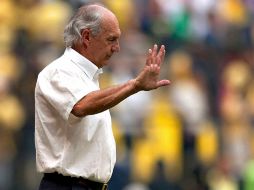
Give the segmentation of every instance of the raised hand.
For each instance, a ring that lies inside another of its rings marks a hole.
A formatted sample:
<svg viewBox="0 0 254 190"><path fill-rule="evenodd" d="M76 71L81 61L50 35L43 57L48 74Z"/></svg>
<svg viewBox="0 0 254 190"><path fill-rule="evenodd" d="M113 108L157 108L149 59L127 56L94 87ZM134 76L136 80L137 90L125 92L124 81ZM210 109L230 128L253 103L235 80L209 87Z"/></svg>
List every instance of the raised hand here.
<svg viewBox="0 0 254 190"><path fill-rule="evenodd" d="M146 91L155 89L159 87L169 85L171 81L167 80L159 80L159 76L161 67L162 62L163 63L165 55L165 47L163 44L160 48L158 52L158 46L155 44L153 47L153 49L149 49L148 55L146 60L146 64L145 66L139 75L136 77L135 82L135 83L137 90L144 90Z"/></svg>

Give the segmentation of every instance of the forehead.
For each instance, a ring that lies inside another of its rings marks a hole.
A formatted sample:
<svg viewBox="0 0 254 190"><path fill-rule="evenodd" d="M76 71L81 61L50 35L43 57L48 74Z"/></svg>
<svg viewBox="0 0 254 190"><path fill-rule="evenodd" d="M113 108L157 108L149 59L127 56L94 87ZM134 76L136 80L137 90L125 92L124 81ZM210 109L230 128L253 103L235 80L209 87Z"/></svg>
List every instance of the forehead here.
<svg viewBox="0 0 254 190"><path fill-rule="evenodd" d="M108 35L120 36L121 35L121 31L119 25L119 23L116 17L112 14L105 14L102 20L102 27L103 33L107 34Z"/></svg>

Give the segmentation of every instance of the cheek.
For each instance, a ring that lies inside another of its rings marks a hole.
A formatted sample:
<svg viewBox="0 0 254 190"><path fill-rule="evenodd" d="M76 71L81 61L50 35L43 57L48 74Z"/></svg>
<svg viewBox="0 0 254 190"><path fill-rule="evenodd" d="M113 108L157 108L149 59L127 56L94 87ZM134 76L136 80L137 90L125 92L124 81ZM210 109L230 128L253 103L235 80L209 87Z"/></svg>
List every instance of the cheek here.
<svg viewBox="0 0 254 190"><path fill-rule="evenodd" d="M101 55L103 56L104 54L104 56L110 54L111 54L111 47L109 46L104 46L106 47L102 48L99 50Z"/></svg>
<svg viewBox="0 0 254 190"><path fill-rule="evenodd" d="M102 43L103 42L97 43L99 42L94 42L93 47L93 54L95 59L99 61L99 60L103 60L103 59L107 58L107 56L111 55L112 51L112 46L104 42Z"/></svg>
<svg viewBox="0 0 254 190"><path fill-rule="evenodd" d="M95 53L96 52L101 55L106 54L111 51L111 46L105 45L103 46L99 46L95 49Z"/></svg>
<svg viewBox="0 0 254 190"><path fill-rule="evenodd" d="M107 50L105 49L99 49L97 50L96 50L94 55L95 57L95 59L99 60L97 61L102 61L106 59L107 59L107 57L109 54Z"/></svg>

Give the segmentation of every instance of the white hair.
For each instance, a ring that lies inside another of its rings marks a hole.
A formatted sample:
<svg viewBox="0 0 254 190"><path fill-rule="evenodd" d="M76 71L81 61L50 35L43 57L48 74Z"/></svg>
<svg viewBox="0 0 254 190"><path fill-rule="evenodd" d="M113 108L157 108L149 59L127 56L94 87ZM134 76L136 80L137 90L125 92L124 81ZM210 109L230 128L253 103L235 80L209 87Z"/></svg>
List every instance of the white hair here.
<svg viewBox="0 0 254 190"><path fill-rule="evenodd" d="M71 47L76 43L80 41L82 37L80 32L84 29L90 29L93 36L95 36L100 33L101 27L102 13L101 9L102 5L96 6L92 5L88 5L86 6L82 6L82 7L78 9L77 13L74 15L66 26L64 32L64 38L65 46L67 47Z"/></svg>

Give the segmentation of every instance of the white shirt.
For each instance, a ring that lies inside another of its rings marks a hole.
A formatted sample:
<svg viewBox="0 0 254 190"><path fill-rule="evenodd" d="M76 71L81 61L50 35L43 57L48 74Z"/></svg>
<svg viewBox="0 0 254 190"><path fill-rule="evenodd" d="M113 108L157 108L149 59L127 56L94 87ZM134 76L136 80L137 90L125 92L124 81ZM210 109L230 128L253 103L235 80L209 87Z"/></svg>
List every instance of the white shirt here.
<svg viewBox="0 0 254 190"><path fill-rule="evenodd" d="M38 76L35 92L35 132L36 162L38 171L45 173L57 172L68 176L81 177L100 182L108 182L112 174L116 159L115 142L112 131L110 114L108 110L100 113L79 118L70 113L74 105L83 97L90 92L99 89L98 76L101 72L95 65L71 48L67 48L62 56L43 69Z"/></svg>

